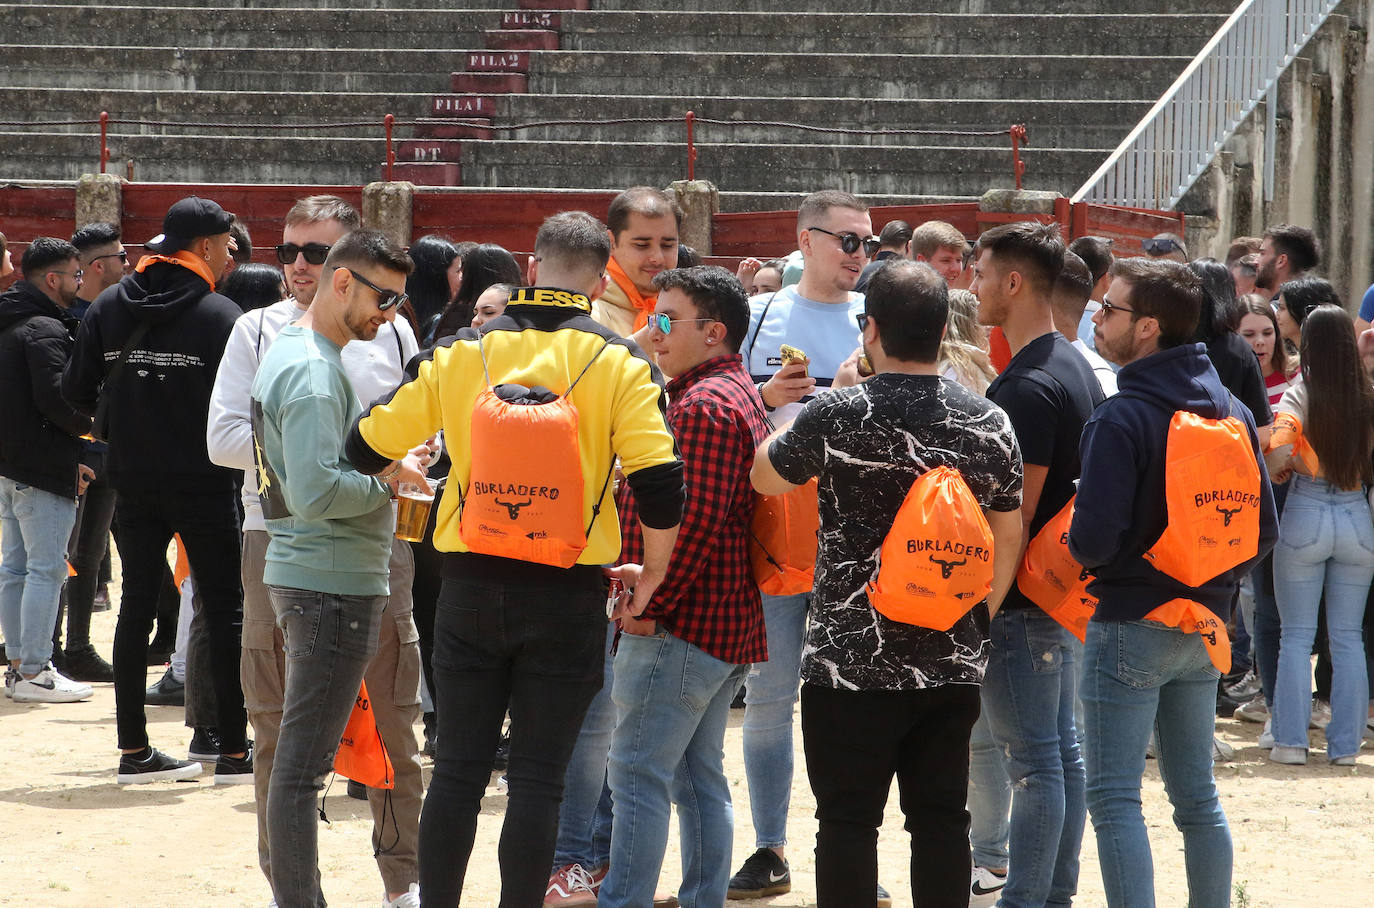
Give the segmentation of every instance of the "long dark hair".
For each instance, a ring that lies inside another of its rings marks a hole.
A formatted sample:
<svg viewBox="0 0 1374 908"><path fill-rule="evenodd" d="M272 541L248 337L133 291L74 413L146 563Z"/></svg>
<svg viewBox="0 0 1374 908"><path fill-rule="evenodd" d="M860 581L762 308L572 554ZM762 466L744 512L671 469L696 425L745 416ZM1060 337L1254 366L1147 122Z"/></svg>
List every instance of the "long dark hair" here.
<svg viewBox="0 0 1374 908"><path fill-rule="evenodd" d="M463 276L458 292L441 317L433 335L435 339L448 336L469 325L473 317L473 308L478 297L493 284L503 283L521 286L524 282L520 267L510 252L497 244L482 244L463 255Z"/></svg>
<svg viewBox="0 0 1374 908"><path fill-rule="evenodd" d="M1262 294L1247 294L1241 298L1241 316L1254 315L1266 318L1274 330L1274 342L1270 357L1270 368L1286 378L1290 376L1287 350L1280 332L1273 308Z"/></svg>
<svg viewBox="0 0 1374 908"><path fill-rule="evenodd" d="M1371 452L1374 448L1374 391L1359 354L1351 317L1337 304L1313 308L1304 319L1301 339L1302 375L1308 389L1309 404L1305 432L1317 455L1325 478L1340 489L1354 489L1362 483L1374 485L1374 467L1371 463Z"/></svg>
<svg viewBox="0 0 1374 908"><path fill-rule="evenodd" d="M1193 340L1197 342L1209 343L1225 333L1235 331L1239 324L1241 312L1237 299L1234 279L1228 267L1210 258L1202 258L1190 262L1188 267L1201 278L1204 296L1197 327Z"/></svg>
<svg viewBox="0 0 1374 908"><path fill-rule="evenodd" d="M439 235L426 235L415 241L407 250L416 266L406 279L406 291L421 325L428 326L443 310L451 300L447 272L459 252L451 242Z"/></svg>
<svg viewBox="0 0 1374 908"><path fill-rule="evenodd" d="M1312 277L1302 277L1283 283L1279 289L1281 299L1296 324L1303 326L1308 315L1319 306L1326 305L1342 306L1342 301L1332 285L1324 279Z"/></svg>
<svg viewBox="0 0 1374 908"><path fill-rule="evenodd" d="M286 292L281 268L259 263L244 263L237 265L220 286L219 292L234 302L245 312L271 305L283 299Z"/></svg>

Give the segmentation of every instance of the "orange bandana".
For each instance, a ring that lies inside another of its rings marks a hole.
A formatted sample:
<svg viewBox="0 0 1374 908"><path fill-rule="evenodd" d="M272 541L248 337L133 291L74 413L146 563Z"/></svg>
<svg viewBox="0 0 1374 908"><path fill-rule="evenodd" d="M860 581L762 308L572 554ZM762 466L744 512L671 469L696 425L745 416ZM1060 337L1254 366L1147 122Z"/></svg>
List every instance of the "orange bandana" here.
<svg viewBox="0 0 1374 908"><path fill-rule="evenodd" d="M1224 675L1230 673L1232 661L1230 641L1225 625L1215 614L1197 602L1184 599L1174 599L1158 607L1145 616L1145 620L1154 621L1181 630L1185 633L1197 633L1201 635L1210 659L1215 667Z"/></svg>
<svg viewBox="0 0 1374 908"><path fill-rule="evenodd" d="M216 279L211 272L206 261L193 255L185 250L181 250L170 255L152 254L142 257L135 268L135 272L142 273L153 264L160 263L166 263L178 265L189 269L202 278L213 289L216 284Z"/></svg>
<svg viewBox="0 0 1374 908"><path fill-rule="evenodd" d="M624 293L635 310L635 319L633 331L637 331L647 325L648 316L652 313L656 304L657 294L646 296L641 295L634 284L619 265L615 258L611 257L608 261L606 270L608 275Z"/></svg>

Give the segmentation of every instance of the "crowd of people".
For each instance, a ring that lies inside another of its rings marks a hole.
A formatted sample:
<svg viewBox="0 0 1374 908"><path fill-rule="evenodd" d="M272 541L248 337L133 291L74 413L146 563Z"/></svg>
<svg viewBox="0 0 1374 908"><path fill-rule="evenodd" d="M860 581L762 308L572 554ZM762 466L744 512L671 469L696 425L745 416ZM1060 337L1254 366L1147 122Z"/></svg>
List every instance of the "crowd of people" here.
<svg viewBox="0 0 1374 908"><path fill-rule="evenodd" d="M1355 319L1326 280L1313 231L1287 224L1233 242L1224 262L1189 258L1181 236L1161 234L1127 257L1101 236L1064 241L1056 225L1012 222L970 239L945 222L873 224L867 206L842 191L815 192L799 206L794 254L711 267L679 240L683 214L668 193L638 186L616 196L604 218L568 211L545 220L524 263L503 247L424 236L403 249L336 196L303 197L284 215L276 267L253 264L248 229L211 199L181 199L135 262L114 224L82 224L70 239L32 239L0 304L0 606L9 699L45 705L85 700L113 681L120 786L196 779L254 786L258 862L279 908L324 905L315 804L362 705L388 758L386 779L355 778L349 792L369 802L384 906L457 905L469 870L481 802L496 772L508 794L498 852L502 905L715 906L789 892L788 834L797 703L807 779L816 798L816 901L824 908L892 904L878 876L876 840L894 777L911 842L910 889L915 906L1070 905L1088 816L1110 906L1153 906L1153 868L1139 796L1147 759L1156 759L1183 839L1190 905L1230 905L1232 842L1212 771L1231 754L1214 733L1217 715L1266 723L1260 740L1276 763L1307 763L1311 728L1322 728L1327 762L1354 765L1372 716L1366 641L1374 557L1373 287ZM755 850L736 863L724 740L730 709L739 706ZM185 705L187 759L152 746L145 705ZM111 661L91 642L91 621L103 598L119 604ZM675 894L657 890L676 808L682 880ZM423 534L398 532L398 509L429 506ZM109 593L109 538L118 548L122 585ZM0 271L15 270L0 234Z"/></svg>

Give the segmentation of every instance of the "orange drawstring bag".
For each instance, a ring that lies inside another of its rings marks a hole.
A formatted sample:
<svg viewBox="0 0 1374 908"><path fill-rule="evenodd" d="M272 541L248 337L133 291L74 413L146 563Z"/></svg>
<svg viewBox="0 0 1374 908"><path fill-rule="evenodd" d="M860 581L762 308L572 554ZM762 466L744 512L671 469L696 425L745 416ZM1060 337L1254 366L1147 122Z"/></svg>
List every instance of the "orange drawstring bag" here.
<svg viewBox="0 0 1374 908"><path fill-rule="evenodd" d="M986 517L958 470L942 465L919 476L908 492L881 547L878 571L867 587L870 602L877 611L892 620L946 632L990 592L993 575L993 539Z"/></svg>
<svg viewBox="0 0 1374 908"><path fill-rule="evenodd" d="M1086 588L1091 576L1071 555L1068 548L1068 536L1073 514L1075 496L1045 525L1029 544L1017 574L1017 585L1023 594L1081 641L1085 639L1087 625L1097 605L1097 600L1086 592Z"/></svg>
<svg viewBox="0 0 1374 908"><path fill-rule="evenodd" d="M578 412L569 395L610 342L603 345L565 392L558 396L544 389L501 386L517 394L512 400L497 394L486 371L485 353L480 335L478 342L487 385L477 396L470 422L470 470L467 488L460 487L460 537L471 552L567 568L572 567L586 546L591 524L583 525L583 480L578 433ZM610 470L592 510L592 523L599 514L611 476Z"/></svg>
<svg viewBox="0 0 1374 908"><path fill-rule="evenodd" d="M817 558L819 521L818 508L818 479L814 479L781 495L770 496L756 495L754 512L750 529L749 551L753 577L763 593L777 596L809 592L813 588L815 562Z"/></svg>
<svg viewBox="0 0 1374 908"><path fill-rule="evenodd" d="M333 764L337 773L371 788L390 789L394 787L394 767L376 726L365 682L363 682L342 737Z"/></svg>
<svg viewBox="0 0 1374 908"><path fill-rule="evenodd" d="M1319 468L1319 461L1315 451L1304 435L1301 420L1294 414L1285 411L1276 413L1272 426L1269 443L1265 449L1266 454L1277 453L1286 455L1299 460L1310 475L1317 475ZM1290 449L1286 452L1281 451L1286 445Z"/></svg>
<svg viewBox="0 0 1374 908"><path fill-rule="evenodd" d="M1209 419L1187 411L1177 411L1171 420L1166 442L1165 487L1167 522L1164 532L1144 556L1158 570L1194 588L1253 558L1258 553L1261 476L1245 424L1238 418Z"/></svg>
<svg viewBox="0 0 1374 908"><path fill-rule="evenodd" d="M1201 636L1211 662L1224 675L1230 672L1232 664L1231 646L1225 624L1220 618L1200 603L1185 599L1174 599L1158 607L1145 616L1145 620L1153 621L1179 629L1186 633L1197 633Z"/></svg>

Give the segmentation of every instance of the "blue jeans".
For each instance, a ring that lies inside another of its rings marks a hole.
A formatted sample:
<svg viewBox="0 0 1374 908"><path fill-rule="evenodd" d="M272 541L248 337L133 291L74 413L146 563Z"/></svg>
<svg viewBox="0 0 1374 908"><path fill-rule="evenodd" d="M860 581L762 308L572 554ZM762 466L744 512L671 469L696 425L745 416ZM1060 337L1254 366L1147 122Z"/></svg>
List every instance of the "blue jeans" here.
<svg viewBox="0 0 1374 908"><path fill-rule="evenodd" d="M967 804L971 822L969 834L974 865L1004 872L1008 866L1008 841L1010 830L1011 791L1004 754L993 738L986 713L982 711L973 726L970 742L970 766Z"/></svg>
<svg viewBox="0 0 1374 908"><path fill-rule="evenodd" d="M315 908L326 904L321 888L318 865L316 797L328 775L367 666L376 650L381 617L387 596L351 596L272 586L269 595L285 640L286 675L282 718L268 791L266 816L274 897L281 908Z"/></svg>
<svg viewBox="0 0 1374 908"><path fill-rule="evenodd" d="M1213 773L1212 745L1218 672L1211 664L1201 637L1150 621L1091 621L1087 629L1082 684L1085 715L1086 796L1097 837L1099 859L1108 905L1112 908L1152 908L1155 904L1151 850L1141 807L1141 781L1145 768L1145 752L1153 731L1158 733L1158 764L1173 811L1174 822L1183 835L1190 908L1225 908L1231 903L1232 839L1218 798Z"/></svg>
<svg viewBox="0 0 1374 908"><path fill-rule="evenodd" d="M685 908L715 908L724 904L728 886L733 832L733 812L729 784L723 769L723 743L730 705L749 667L716 659L683 639L662 631L654 636L621 635L612 694L617 716L608 770L614 806L610 868L597 898L600 908L628 908L652 903L668 840L671 804L677 804L682 855L682 880L678 901Z"/></svg>
<svg viewBox="0 0 1374 908"><path fill-rule="evenodd" d="M606 653L603 683L587 710L565 774L564 793L559 812L558 833L552 870L575 862L590 870L607 865L611 851L612 800L607 778L607 765L616 718L615 706L611 698L614 670L610 650L615 634L615 625L608 623L606 634Z"/></svg>
<svg viewBox="0 0 1374 908"><path fill-rule="evenodd" d="M1328 758L1355 755L1359 750L1367 716L1368 686L1362 627L1366 599L1374 572L1374 527L1364 492L1339 490L1324 481L1296 476L1289 494L1274 554L1275 593L1281 618L1281 638L1274 700L1273 729L1276 745L1307 748L1311 695L1311 654L1323 588L1326 594L1325 614L1333 669L1331 699L1332 717L1326 731Z"/></svg>
<svg viewBox="0 0 1374 908"><path fill-rule="evenodd" d="M53 630L57 618L62 587L67 577L66 561L67 545L76 516L77 501L0 476L0 622L5 638L6 659L19 661L20 674L32 676L42 671L51 658Z"/></svg>
<svg viewBox="0 0 1374 908"><path fill-rule="evenodd" d="M1081 842L1085 819L1083 767L1074 720L1076 692L1076 648L1071 633L1038 609L1018 609L1000 613L991 621L991 652L981 698L995 742L1006 752L1006 767L1013 791L1009 843L1009 874L999 905L1009 908L1069 905L1076 890Z"/></svg>
<svg viewBox="0 0 1374 908"><path fill-rule="evenodd" d="M786 844L786 828L793 773L793 716L799 690L801 654L805 636L807 612L811 593L786 596L761 595L768 645L768 661L753 664L746 682L746 707L743 725L743 754L757 848L780 848Z"/></svg>

